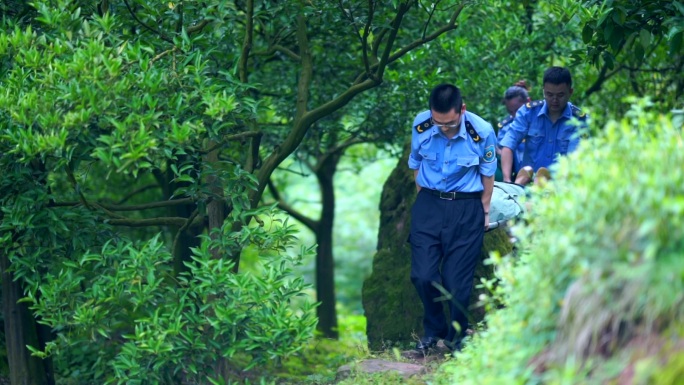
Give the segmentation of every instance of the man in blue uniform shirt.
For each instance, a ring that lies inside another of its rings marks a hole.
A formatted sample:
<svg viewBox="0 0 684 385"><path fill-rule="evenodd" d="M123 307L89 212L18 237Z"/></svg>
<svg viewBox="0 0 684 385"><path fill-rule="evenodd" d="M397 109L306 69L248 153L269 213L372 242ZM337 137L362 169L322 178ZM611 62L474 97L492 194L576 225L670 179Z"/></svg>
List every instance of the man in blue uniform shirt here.
<svg viewBox="0 0 684 385"><path fill-rule="evenodd" d="M424 335L415 347L423 352L436 345L439 339L444 339L446 345L453 349L458 348L468 326L467 311L472 287L474 270L481 251L484 232L489 222L488 215L496 168L496 137L492 126L480 117L467 111L459 89L452 84L443 84L433 88L429 102L429 110L419 113L413 122L411 151L408 163L409 168L413 169L418 194L412 209L410 240L412 254L411 279L424 306ZM437 287L441 285L449 294L450 323L446 318L439 298L444 296Z"/></svg>
<svg viewBox="0 0 684 385"><path fill-rule="evenodd" d="M500 144L509 128L514 119L518 109L531 101L528 92L528 87L525 80L520 80L506 90L504 94L503 103L509 115L504 119L498 123L497 141L499 144L497 147L497 155L501 156L501 149ZM512 174L516 174L521 167L524 151L524 139L518 146L514 152L514 158ZM502 178L501 170L498 170L495 179L500 181Z"/></svg>
<svg viewBox="0 0 684 385"><path fill-rule="evenodd" d="M515 182L524 185L531 181L533 173L548 173L548 168L554 163L559 155L566 155L574 151L580 141L577 135L578 128L573 119L577 119L584 125L586 116L577 107L568 102L573 92L571 74L566 68L558 67L551 67L545 71L543 78L543 86L544 100L529 103L519 109L505 136L500 143L501 149L501 164L504 182L510 182L513 162L513 150L525 139L525 148L522 165L523 169L518 173Z"/></svg>

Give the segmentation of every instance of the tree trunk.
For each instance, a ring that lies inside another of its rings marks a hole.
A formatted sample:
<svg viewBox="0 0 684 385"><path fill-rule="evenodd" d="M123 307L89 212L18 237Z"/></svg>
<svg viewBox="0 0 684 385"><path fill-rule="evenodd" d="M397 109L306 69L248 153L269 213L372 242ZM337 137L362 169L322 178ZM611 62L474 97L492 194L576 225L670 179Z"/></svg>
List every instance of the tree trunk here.
<svg viewBox="0 0 684 385"><path fill-rule="evenodd" d="M322 212L320 220L314 232L318 246L316 260L316 282L317 298L320 304L317 308L317 315L319 319L318 328L326 338L338 339L336 311L336 303L334 269L333 242L333 230L335 205L334 184L333 180L340 157L340 154L333 154L325 159L316 171L316 176L321 189L322 203Z"/></svg>
<svg viewBox="0 0 684 385"><path fill-rule="evenodd" d="M8 269L10 264L8 256L3 254L0 258L0 269L2 276L2 299L7 353L10 372L10 384L15 385L50 385L55 383L50 374L48 362L40 358L31 356L30 352L26 347L27 345L39 347L39 341L37 325L26 303L17 303L24 296L20 281L13 280L12 274Z"/></svg>
<svg viewBox="0 0 684 385"><path fill-rule="evenodd" d="M177 234L172 232L174 239L172 254L173 252L173 258L174 276L182 272L188 270L184 263L191 261L192 252L190 248L199 247L200 243L197 230L191 227L189 227ZM159 172L155 173L155 177L162 190L162 196L164 200L169 200L177 188L182 187L182 184L173 182L173 174L169 166L165 174ZM170 206L167 210L168 216L175 217L190 218L197 204L187 204L185 205ZM186 160L186 158L179 159L179 164ZM175 232L181 229L176 227Z"/></svg>
<svg viewBox="0 0 684 385"><path fill-rule="evenodd" d="M211 239L214 240L221 236L211 231L221 228L225 220L226 216L224 208L223 183L216 175L210 173L207 178L206 184L208 185L213 195L213 199L207 204L208 230ZM206 164L218 170L218 155L219 149L212 151L206 156ZM220 258L220 251L212 247L211 251L213 258ZM216 146L216 143L212 141L208 144L210 148Z"/></svg>

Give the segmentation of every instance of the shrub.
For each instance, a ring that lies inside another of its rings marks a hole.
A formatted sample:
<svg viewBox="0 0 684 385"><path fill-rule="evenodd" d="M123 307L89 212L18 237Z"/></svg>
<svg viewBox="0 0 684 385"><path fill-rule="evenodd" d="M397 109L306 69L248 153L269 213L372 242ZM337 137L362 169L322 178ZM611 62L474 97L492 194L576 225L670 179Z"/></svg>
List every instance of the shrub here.
<svg viewBox="0 0 684 385"><path fill-rule="evenodd" d="M188 271L174 278L171 263L172 257L158 237L137 244L126 240L108 242L101 251L85 253L78 262L64 262L60 273L44 276L40 298L31 297L32 309L42 322L52 327L56 335L43 352L33 349L35 354L54 356L58 374L71 383L157 384L184 381L191 383L214 381L216 364L224 357L234 371L247 370L257 365L278 360L298 350L312 337L316 323L314 307L306 301L296 310L290 303L308 287L301 278L292 278L291 271L311 249L304 248L296 257L282 252L295 240L291 227L286 223L267 231L259 226L245 227L238 233L230 232L230 224L223 227L217 240L204 239L200 248L194 249L193 261L187 264ZM262 262L261 269L258 273L233 273L233 264L226 259L212 258L210 248L236 243L257 245Z"/></svg>
<svg viewBox="0 0 684 385"><path fill-rule="evenodd" d="M684 314L684 232L684 169L684 143L680 120L650 112L647 100L634 101L633 109L620 121L610 122L597 136L583 141L578 151L558 163L554 181L543 189L533 188L531 199L534 205L525 222L515 227L514 232L520 240L520 258L516 260L496 257L501 284L495 293L507 306L487 316L487 330L479 334L457 359L444 365L438 378L443 383L476 384L585 383L589 376L595 380L617 376L630 358L625 354L613 355L633 337L675 327ZM611 359L613 365L600 365Z"/></svg>

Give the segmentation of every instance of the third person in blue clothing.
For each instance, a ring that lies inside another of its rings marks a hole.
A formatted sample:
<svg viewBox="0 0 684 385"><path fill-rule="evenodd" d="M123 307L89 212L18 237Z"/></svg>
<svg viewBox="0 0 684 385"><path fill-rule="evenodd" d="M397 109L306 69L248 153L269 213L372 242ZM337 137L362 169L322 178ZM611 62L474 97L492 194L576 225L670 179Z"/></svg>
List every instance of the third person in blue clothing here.
<svg viewBox="0 0 684 385"><path fill-rule="evenodd" d="M532 180L534 173L548 177L548 169L556 160L559 155L566 155L572 152L579 144L578 127L574 119L578 119L581 125L585 124L586 117L579 108L571 104L569 100L573 92L571 75L568 69L561 67L551 67L544 72L543 81L543 90L544 100L528 103L519 109L505 136L500 143L501 149L501 164L504 182L511 182L511 174L514 158L513 151L524 139L525 147L521 168L514 183L525 185Z"/></svg>
<svg viewBox="0 0 684 385"><path fill-rule="evenodd" d="M497 147L497 155L501 156L501 149L500 144L509 128L514 119L518 109L531 101L528 92L528 87L525 80L520 80L506 90L504 94L503 103L509 115L504 119L498 123L497 141L499 144ZM514 152L514 158L512 170L512 175L515 175L521 167L524 151L524 139L518 146ZM498 173L502 170L497 170L497 177L500 177Z"/></svg>
<svg viewBox="0 0 684 385"><path fill-rule="evenodd" d="M488 215L496 168L496 137L492 126L480 117L467 111L459 89L452 84L442 84L432 90L429 101L429 110L419 113L413 123L411 150L408 163L409 168L413 170L418 194L411 212L410 244L412 253L411 278L424 307L423 327L425 332L417 344L416 350L426 351L434 346L441 338L453 350L459 348L468 326L467 310L473 283L474 270L482 248L484 232L489 222ZM450 317L446 318L443 309L444 300L448 301ZM440 287L448 294L442 294Z"/></svg>

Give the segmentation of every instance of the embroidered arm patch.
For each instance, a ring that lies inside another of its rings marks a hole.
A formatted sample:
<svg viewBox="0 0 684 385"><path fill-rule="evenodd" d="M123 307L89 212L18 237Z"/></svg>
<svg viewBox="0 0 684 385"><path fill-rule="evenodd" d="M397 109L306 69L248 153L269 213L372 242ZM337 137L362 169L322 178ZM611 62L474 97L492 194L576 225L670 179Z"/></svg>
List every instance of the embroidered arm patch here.
<svg viewBox="0 0 684 385"><path fill-rule="evenodd" d="M494 145L490 145L485 148L484 154L483 158L484 162L490 163L494 161L496 159L495 152L495 147Z"/></svg>

